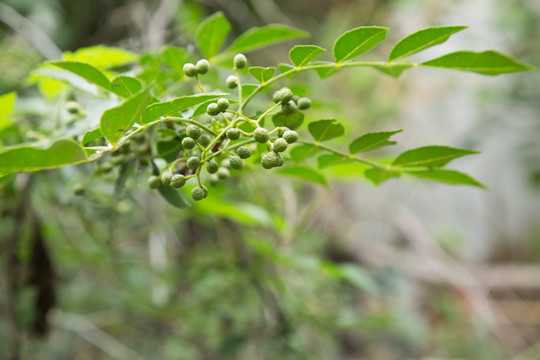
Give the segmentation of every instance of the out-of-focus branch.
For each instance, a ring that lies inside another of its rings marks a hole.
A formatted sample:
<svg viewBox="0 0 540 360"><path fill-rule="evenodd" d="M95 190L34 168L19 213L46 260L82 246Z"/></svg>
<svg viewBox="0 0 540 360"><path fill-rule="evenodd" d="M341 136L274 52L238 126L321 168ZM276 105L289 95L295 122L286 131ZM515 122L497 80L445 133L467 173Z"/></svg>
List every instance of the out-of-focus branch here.
<svg viewBox="0 0 540 360"><path fill-rule="evenodd" d="M62 52L44 31L43 31L36 25L21 15L11 7L4 3L0 2L0 20L6 24L24 38L28 40L46 59L51 60L61 59L62 55Z"/></svg>
<svg viewBox="0 0 540 360"><path fill-rule="evenodd" d="M165 44L165 30L172 20L181 1L177 0L162 0L158 8L151 16L148 23L147 38L147 45L149 49L155 49L159 48Z"/></svg>

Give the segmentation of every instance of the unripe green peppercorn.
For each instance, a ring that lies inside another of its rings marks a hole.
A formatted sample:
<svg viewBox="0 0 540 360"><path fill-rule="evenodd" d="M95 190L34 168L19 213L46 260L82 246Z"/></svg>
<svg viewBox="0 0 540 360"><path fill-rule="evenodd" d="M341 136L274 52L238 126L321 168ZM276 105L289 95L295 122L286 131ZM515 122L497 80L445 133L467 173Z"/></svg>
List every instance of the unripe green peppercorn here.
<svg viewBox="0 0 540 360"><path fill-rule="evenodd" d="M284 114L292 114L297 111L297 106L295 102L291 100L290 101L286 103L282 103L281 109Z"/></svg>
<svg viewBox="0 0 540 360"><path fill-rule="evenodd" d="M269 134L267 130L264 128L260 127L254 130L254 137L257 142L261 143L265 143L269 138Z"/></svg>
<svg viewBox="0 0 540 360"><path fill-rule="evenodd" d="M243 160L237 155L233 155L229 157L229 159L231 168L238 170L242 169L243 167Z"/></svg>
<svg viewBox="0 0 540 360"><path fill-rule="evenodd" d="M228 88L233 89L237 87L238 85L238 80L236 76L232 75L231 75L226 78L226 84Z"/></svg>
<svg viewBox="0 0 540 360"><path fill-rule="evenodd" d="M294 143L298 140L298 136L297 132L292 130L288 130L283 134L283 138L290 144Z"/></svg>
<svg viewBox="0 0 540 360"><path fill-rule="evenodd" d="M205 195L204 190L200 187L196 187L192 189L191 195L193 200L198 201L204 199Z"/></svg>
<svg viewBox="0 0 540 360"><path fill-rule="evenodd" d="M299 99L298 98L297 105L298 109L303 110L305 110L311 107L311 99L307 98L308 97L303 97Z"/></svg>
<svg viewBox="0 0 540 360"><path fill-rule="evenodd" d="M202 129L195 125L191 124L187 126L186 131L186 135L196 140L200 137L202 133Z"/></svg>
<svg viewBox="0 0 540 360"><path fill-rule="evenodd" d="M210 103L207 107L207 114L211 116L215 116L219 114L221 112L217 103Z"/></svg>
<svg viewBox="0 0 540 360"><path fill-rule="evenodd" d="M174 188L176 189L180 188L185 185L186 181L186 180L185 176L180 174L175 174L171 179L170 185Z"/></svg>
<svg viewBox="0 0 540 360"><path fill-rule="evenodd" d="M261 159L261 163L263 168L268 169L270 169L275 166L275 156L277 156L277 153L273 152L269 152L271 153L264 154Z"/></svg>
<svg viewBox="0 0 540 360"><path fill-rule="evenodd" d="M247 64L247 59L244 54L238 53L234 58L234 66L236 69L240 69L244 68Z"/></svg>
<svg viewBox="0 0 540 360"><path fill-rule="evenodd" d="M282 91L280 90L278 90L274 92L272 96L273 102L277 104L281 102L282 95Z"/></svg>
<svg viewBox="0 0 540 360"><path fill-rule="evenodd" d="M204 194L204 198L206 198L207 197L209 192L207 187L205 185L201 185L201 187L203 190Z"/></svg>
<svg viewBox="0 0 540 360"><path fill-rule="evenodd" d="M218 178L223 180L228 178L230 176L230 172L229 169L222 167L220 167L217 172L217 174Z"/></svg>
<svg viewBox="0 0 540 360"><path fill-rule="evenodd" d="M232 129L228 129L226 133L227 138L231 140L237 140L240 136L240 132L235 128L230 128Z"/></svg>
<svg viewBox="0 0 540 360"><path fill-rule="evenodd" d="M198 157L192 156L194 157L190 157L186 162L186 167L193 170L198 168L200 164L200 160Z"/></svg>
<svg viewBox="0 0 540 360"><path fill-rule="evenodd" d="M195 147L196 143L194 139L190 137L186 137L182 140L182 144L183 148L188 149L192 149Z"/></svg>
<svg viewBox="0 0 540 360"><path fill-rule="evenodd" d="M280 90L281 94L281 103L283 104L287 103L293 99L293 95L292 91L288 88L283 88Z"/></svg>
<svg viewBox="0 0 540 360"><path fill-rule="evenodd" d="M196 70L198 74L206 74L208 71L210 66L209 62L205 59L200 59L196 64Z"/></svg>
<svg viewBox="0 0 540 360"><path fill-rule="evenodd" d="M279 138L275 140L273 144L273 150L276 152L282 152L286 150L288 144L286 140L282 138Z"/></svg>
<svg viewBox="0 0 540 360"><path fill-rule="evenodd" d="M250 157L252 153L250 148L246 146L240 146L236 151L236 152L242 159L246 159Z"/></svg>
<svg viewBox="0 0 540 360"><path fill-rule="evenodd" d="M171 183L172 177L173 179L173 175L171 172L167 171L166 171L161 174L161 181L163 184L164 185L170 185Z"/></svg>
<svg viewBox="0 0 540 360"><path fill-rule="evenodd" d="M207 147L211 142L211 137L207 134L202 134L198 140L199 144L203 146L203 147Z"/></svg>
<svg viewBox="0 0 540 360"><path fill-rule="evenodd" d="M193 77L197 75L197 69L195 65L191 63L185 63L183 67L184 74L189 77Z"/></svg>
<svg viewBox="0 0 540 360"><path fill-rule="evenodd" d="M225 98L221 98L217 100L217 105L220 111L223 112L227 110L229 106L229 101Z"/></svg>
<svg viewBox="0 0 540 360"><path fill-rule="evenodd" d="M283 137L283 135L285 132L290 130L289 128L285 127L280 127L278 131L278 135L279 137Z"/></svg>
<svg viewBox="0 0 540 360"><path fill-rule="evenodd" d="M160 177L156 176L150 176L147 181L148 186L150 189L154 189L158 188L161 182Z"/></svg>
<svg viewBox="0 0 540 360"><path fill-rule="evenodd" d="M214 160L212 159L206 162L206 170L209 172L207 173L213 174L217 172L219 168L219 166L217 162Z"/></svg>

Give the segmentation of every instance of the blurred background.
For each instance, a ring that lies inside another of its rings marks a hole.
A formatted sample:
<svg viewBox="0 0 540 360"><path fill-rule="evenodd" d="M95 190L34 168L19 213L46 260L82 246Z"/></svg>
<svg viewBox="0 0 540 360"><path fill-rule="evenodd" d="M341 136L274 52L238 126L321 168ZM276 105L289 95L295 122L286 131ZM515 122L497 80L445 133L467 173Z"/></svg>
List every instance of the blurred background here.
<svg viewBox="0 0 540 360"><path fill-rule="evenodd" d="M175 209L142 187L144 176L129 183L121 199L112 198L112 178L94 179L86 197L75 197L69 189L89 173L83 167L21 175L0 183L0 250L2 269L0 296L0 359L389 359L540 359L540 75L537 71L492 77L433 69L412 69L397 80L368 69L357 69L322 81L314 74L307 74L291 86L313 98L314 106L307 115L306 121L332 117L346 123L348 139L369 131L405 129L394 138L399 143L379 156L387 156L410 148L434 144L474 148L483 154L455 161L455 168L469 173L489 187L490 191L445 185L404 178L375 187L345 165L328 168L329 188L251 170L214 190L215 198L189 209ZM280 0L129 1L125 0L0 0L0 95L17 90L18 129L0 129L0 138L6 145L20 133L46 125L59 97L44 98L37 92L31 72L44 60L59 59L63 52L103 44L145 53L150 64L165 46L180 46L194 52L195 29L204 17L221 10L232 24L235 36L254 26L279 22L309 31L312 37L254 52L247 57L252 65L271 66L288 61L288 49L296 43L317 44L329 50L338 35L358 25L389 26L388 40L365 56L374 60L384 58L396 41L421 28L434 25L469 25L469 29L455 35L446 43L414 56L421 61L458 49L498 49L536 66L540 65L540 1L520 0L360 0L356 1Z"/></svg>

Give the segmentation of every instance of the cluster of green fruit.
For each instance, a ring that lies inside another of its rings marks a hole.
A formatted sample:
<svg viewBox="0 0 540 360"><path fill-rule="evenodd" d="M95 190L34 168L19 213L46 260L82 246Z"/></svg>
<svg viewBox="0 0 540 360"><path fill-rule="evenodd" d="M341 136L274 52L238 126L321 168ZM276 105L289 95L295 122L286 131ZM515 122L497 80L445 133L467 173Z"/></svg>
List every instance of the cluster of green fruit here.
<svg viewBox="0 0 540 360"><path fill-rule="evenodd" d="M197 201L206 198L208 194L208 188L201 183L201 171L204 167L209 175L209 185L216 185L222 180L227 179L230 175L230 169L239 170L244 167L244 160L251 157L253 149L249 144L256 143L266 144L268 152L261 156L261 164L263 168L268 169L282 166L285 162L281 155L287 148L289 144L295 143L298 139L298 133L285 127L276 127L270 131L261 125L264 118L276 110L276 113L291 114L299 110L306 110L312 105L309 98L295 96L289 88L281 88L274 93L272 97L275 104L260 115L253 117L249 117L243 114L241 102L239 102L236 111L231 109L231 102L225 97L220 98L207 105L206 112L211 118L211 124L189 123L179 129L178 133L182 136L180 153L177 159L166 166L159 176L155 175L148 178L148 186L152 189L157 189L160 185L171 186L176 189L183 187L190 178L197 178L198 186L193 189L191 193L193 200ZM200 90L204 92L199 82L199 75L205 74L211 69L207 60L203 59L194 64L188 63L183 66L185 76L197 78ZM241 85L237 70L247 67L247 58L242 54L237 54L234 58L234 71L237 75L231 75L226 79L226 83L229 88L239 88L239 98L241 91ZM275 133L277 138L271 138ZM193 118L189 121L195 122Z"/></svg>

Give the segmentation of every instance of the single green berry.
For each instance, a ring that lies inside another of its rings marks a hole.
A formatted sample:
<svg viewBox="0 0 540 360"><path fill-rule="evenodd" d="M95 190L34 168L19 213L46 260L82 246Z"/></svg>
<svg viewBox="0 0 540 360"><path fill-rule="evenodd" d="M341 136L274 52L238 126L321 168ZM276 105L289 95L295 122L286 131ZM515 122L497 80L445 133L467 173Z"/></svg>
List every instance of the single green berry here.
<svg viewBox="0 0 540 360"><path fill-rule="evenodd" d="M220 112L223 112L227 110L229 106L229 101L225 98L219 98L217 102L218 110L219 108Z"/></svg>
<svg viewBox="0 0 540 360"><path fill-rule="evenodd" d="M261 159L261 163L263 168L268 169L270 169L274 167L275 160L275 156L278 154L274 152L269 152L271 153L264 154Z"/></svg>
<svg viewBox="0 0 540 360"><path fill-rule="evenodd" d="M198 157L192 156L186 162L186 167L193 170L198 168L200 164L200 160Z"/></svg>
<svg viewBox="0 0 540 360"><path fill-rule="evenodd" d="M187 126L186 131L186 135L196 140L200 137L202 133L202 129L195 125L191 124Z"/></svg>
<svg viewBox="0 0 540 360"><path fill-rule="evenodd" d="M228 88L233 89L237 87L238 85L238 80L236 76L232 75L231 75L226 78L226 84Z"/></svg>
<svg viewBox="0 0 540 360"><path fill-rule="evenodd" d="M75 185L72 190L75 195L83 195L85 193L85 189L83 184L79 183Z"/></svg>
<svg viewBox="0 0 540 360"><path fill-rule="evenodd" d="M211 116L215 116L219 114L221 112L217 103L210 103L207 107L207 114Z"/></svg>
<svg viewBox="0 0 540 360"><path fill-rule="evenodd" d="M205 185L201 185L201 187L203 190L204 194L204 198L206 198L207 197L209 192L207 187Z"/></svg>
<svg viewBox="0 0 540 360"><path fill-rule="evenodd" d="M161 174L161 181L163 185L170 185L171 183L172 177L173 179L173 174L171 173L172 172L166 171Z"/></svg>
<svg viewBox="0 0 540 360"><path fill-rule="evenodd" d="M285 127L279 127L278 134L279 137L283 137L283 135L285 132L290 130L289 128Z"/></svg>
<svg viewBox="0 0 540 360"><path fill-rule="evenodd" d="M250 157L252 153L250 148L246 146L240 146L236 151L236 152L242 159L246 159Z"/></svg>
<svg viewBox="0 0 540 360"><path fill-rule="evenodd" d="M147 181L148 186L150 189L154 189L158 188L161 182L161 181L160 177L156 176L150 176Z"/></svg>
<svg viewBox="0 0 540 360"><path fill-rule="evenodd" d="M272 96L273 102L277 104L281 102L282 95L282 91L280 90L278 90L274 92Z"/></svg>
<svg viewBox="0 0 540 360"><path fill-rule="evenodd" d="M282 103L281 109L284 114L292 114L297 111L297 106L295 102L291 100L290 101L286 103Z"/></svg>
<svg viewBox="0 0 540 360"><path fill-rule="evenodd" d="M196 69L197 73L202 75L207 73L210 67L210 66L209 62L205 59L200 59L196 64Z"/></svg>
<svg viewBox="0 0 540 360"><path fill-rule="evenodd" d="M213 174L217 172L219 168L219 166L217 162L215 160L211 159L210 160L206 162L206 171L207 169L208 173Z"/></svg>
<svg viewBox="0 0 540 360"><path fill-rule="evenodd" d="M220 180L217 174L213 174L209 179L209 184L212 186L216 186L218 185Z"/></svg>
<svg viewBox="0 0 540 360"><path fill-rule="evenodd" d="M283 104L287 103L293 99L293 95L292 91L288 88L283 88L280 90L281 94L281 103Z"/></svg>
<svg viewBox="0 0 540 360"><path fill-rule="evenodd" d="M230 163L229 159L223 159L221 163L221 167L228 168L226 169L230 168Z"/></svg>
<svg viewBox="0 0 540 360"><path fill-rule="evenodd" d="M207 147L211 142L211 138L208 134L204 134L200 136L198 140L199 144L203 146L203 147Z"/></svg>
<svg viewBox="0 0 540 360"><path fill-rule="evenodd" d="M222 167L220 167L217 172L217 174L218 178L222 180L226 179L230 176L230 172L229 169Z"/></svg>
<svg viewBox="0 0 540 360"><path fill-rule="evenodd" d="M286 150L288 144L286 140L282 138L279 138L275 140L273 144L273 150L276 152L282 152Z"/></svg>
<svg viewBox="0 0 540 360"><path fill-rule="evenodd" d="M193 77L197 75L197 69L195 65L191 63L185 63L183 67L184 74L189 77Z"/></svg>
<svg viewBox="0 0 540 360"><path fill-rule="evenodd" d="M234 66L236 69L240 69L244 68L247 64L247 59L245 56L245 55L238 53L234 58Z"/></svg>
<svg viewBox="0 0 540 360"><path fill-rule="evenodd" d="M180 174L175 174L171 179L170 185L174 188L176 189L180 188L184 186L186 182L186 180L185 176Z"/></svg>
<svg viewBox="0 0 540 360"><path fill-rule="evenodd" d="M287 143L291 144L296 142L298 139L298 134L297 132L292 130L288 130L283 134L283 138L285 139Z"/></svg>
<svg viewBox="0 0 540 360"><path fill-rule="evenodd" d="M243 160L237 155L233 155L229 157L229 159L231 168L236 169L234 170L239 170L243 168Z"/></svg>
<svg viewBox="0 0 540 360"><path fill-rule="evenodd" d="M240 136L240 132L235 128L230 128L232 129L228 129L226 133L227 138L231 140L237 140Z"/></svg>
<svg viewBox="0 0 540 360"><path fill-rule="evenodd" d="M196 187L192 189L191 195L193 200L198 201L204 199L205 195L204 189L200 187Z"/></svg>
<svg viewBox="0 0 540 360"><path fill-rule="evenodd" d="M303 97L299 99L298 99L297 103L298 109L303 110L309 109L311 106L311 99L307 98L308 97Z"/></svg>
<svg viewBox="0 0 540 360"><path fill-rule="evenodd" d="M254 130L254 137L257 142L261 143L265 143L269 138L269 134L267 130L264 128L260 127Z"/></svg>
<svg viewBox="0 0 540 360"><path fill-rule="evenodd" d="M195 147L196 143L194 139L190 137L186 137L182 140L182 144L183 148L188 149L192 149Z"/></svg>

